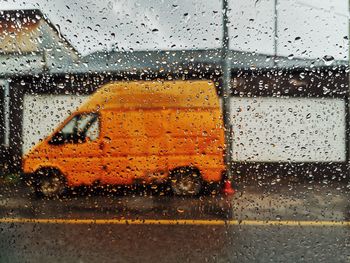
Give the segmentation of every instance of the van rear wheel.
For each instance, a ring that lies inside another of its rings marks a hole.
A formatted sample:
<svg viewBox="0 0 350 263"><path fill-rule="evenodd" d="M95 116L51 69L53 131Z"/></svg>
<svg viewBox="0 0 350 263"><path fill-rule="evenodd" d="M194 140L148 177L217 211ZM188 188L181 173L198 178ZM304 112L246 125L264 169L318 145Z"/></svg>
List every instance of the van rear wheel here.
<svg viewBox="0 0 350 263"><path fill-rule="evenodd" d="M36 174L35 192L38 197L44 197L49 198L58 197L64 193L66 189L66 184L64 178L61 173L61 172L55 169L51 169L49 168L47 169L43 169L38 171Z"/></svg>
<svg viewBox="0 0 350 263"><path fill-rule="evenodd" d="M188 167L183 167L185 168L180 168L175 170L171 172L171 188L174 194L180 196L193 196L197 195L201 192L202 186L202 182L200 172L196 169Z"/></svg>

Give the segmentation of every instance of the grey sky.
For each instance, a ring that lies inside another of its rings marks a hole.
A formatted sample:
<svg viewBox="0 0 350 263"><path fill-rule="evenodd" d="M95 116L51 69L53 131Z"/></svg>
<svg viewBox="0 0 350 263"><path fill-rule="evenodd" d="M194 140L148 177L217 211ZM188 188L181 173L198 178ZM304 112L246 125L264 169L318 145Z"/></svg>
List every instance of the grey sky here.
<svg viewBox="0 0 350 263"><path fill-rule="evenodd" d="M144 0L139 1L117 0L104 1L100 0L90 1L67 0L57 1L32 0L24 2L15 0L11 1L0 0L0 9L31 8L40 8L54 24L59 25L62 33L77 49L83 55L102 49L109 49L113 46L119 49L133 50L176 49L194 49L217 48L221 46L221 1L179 0L175 1L165 0L160 1ZM348 0L278 0L278 55L312 58L330 55L338 59L348 59L348 42L344 37L348 35ZM271 54L274 50L274 0L260 0L256 4L256 0L230 0L230 23L231 49Z"/></svg>

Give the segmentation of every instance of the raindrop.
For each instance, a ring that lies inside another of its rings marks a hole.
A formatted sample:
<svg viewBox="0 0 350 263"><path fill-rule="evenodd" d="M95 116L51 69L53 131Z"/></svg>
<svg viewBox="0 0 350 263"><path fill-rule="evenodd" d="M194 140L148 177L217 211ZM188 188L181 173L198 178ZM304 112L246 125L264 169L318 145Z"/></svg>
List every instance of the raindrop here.
<svg viewBox="0 0 350 263"><path fill-rule="evenodd" d="M334 60L334 57L330 55L326 55L322 58L326 65L328 66L332 64Z"/></svg>
<svg viewBox="0 0 350 263"><path fill-rule="evenodd" d="M184 213L185 210L183 208L179 207L177 208L177 212L182 213Z"/></svg>
<svg viewBox="0 0 350 263"><path fill-rule="evenodd" d="M254 64L250 66L250 68L251 70L255 70L257 68L256 65L255 66Z"/></svg>
<svg viewBox="0 0 350 263"><path fill-rule="evenodd" d="M110 137L106 136L105 135L104 140L107 142L111 142L112 139Z"/></svg>
<svg viewBox="0 0 350 263"><path fill-rule="evenodd" d="M156 32L160 31L156 28L152 29L152 32Z"/></svg>

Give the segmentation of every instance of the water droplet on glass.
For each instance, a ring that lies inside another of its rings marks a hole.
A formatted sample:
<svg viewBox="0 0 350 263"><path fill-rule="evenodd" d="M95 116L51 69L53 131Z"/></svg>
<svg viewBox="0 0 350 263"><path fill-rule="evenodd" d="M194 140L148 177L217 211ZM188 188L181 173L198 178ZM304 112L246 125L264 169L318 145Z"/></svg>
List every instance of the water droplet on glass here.
<svg viewBox="0 0 350 263"><path fill-rule="evenodd" d="M330 55L326 55L322 58L324 62L327 66L328 66L332 64L334 60L334 57Z"/></svg>
<svg viewBox="0 0 350 263"><path fill-rule="evenodd" d="M185 210L183 208L179 207L177 208L177 212L182 213L184 213Z"/></svg>

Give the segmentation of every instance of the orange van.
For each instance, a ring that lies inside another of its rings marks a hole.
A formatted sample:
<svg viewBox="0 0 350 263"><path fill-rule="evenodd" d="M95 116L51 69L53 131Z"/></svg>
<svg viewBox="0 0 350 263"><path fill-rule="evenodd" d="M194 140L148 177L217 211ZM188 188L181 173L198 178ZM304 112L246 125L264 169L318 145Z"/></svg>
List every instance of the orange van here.
<svg viewBox="0 0 350 263"><path fill-rule="evenodd" d="M106 185L154 184L169 183L175 195L197 195L207 184L220 185L225 167L223 159L224 149L224 130L219 102L214 82L201 81L146 81L112 82L101 87L75 112L70 116L49 136L34 147L23 159L23 171L33 184L37 194L50 197L61 194L69 187L98 184Z"/></svg>

